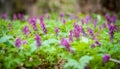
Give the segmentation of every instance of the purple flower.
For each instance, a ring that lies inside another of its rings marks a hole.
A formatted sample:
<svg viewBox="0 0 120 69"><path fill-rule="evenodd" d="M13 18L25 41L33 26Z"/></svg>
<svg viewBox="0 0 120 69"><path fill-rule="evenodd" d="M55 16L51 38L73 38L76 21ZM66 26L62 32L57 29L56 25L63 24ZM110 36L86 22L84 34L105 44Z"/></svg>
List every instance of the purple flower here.
<svg viewBox="0 0 120 69"><path fill-rule="evenodd" d="M22 43L24 46L26 44L26 40L23 40Z"/></svg>
<svg viewBox="0 0 120 69"><path fill-rule="evenodd" d="M50 19L50 14L48 14L47 17L47 19Z"/></svg>
<svg viewBox="0 0 120 69"><path fill-rule="evenodd" d="M29 30L28 26L24 26L23 31L23 32L26 36L26 37L30 34L30 30Z"/></svg>
<svg viewBox="0 0 120 69"><path fill-rule="evenodd" d="M62 12L60 12L60 18L63 18L64 17L64 13Z"/></svg>
<svg viewBox="0 0 120 69"><path fill-rule="evenodd" d="M37 45L37 47L41 46L41 39L39 35L37 34L36 33L35 38Z"/></svg>
<svg viewBox="0 0 120 69"><path fill-rule="evenodd" d="M115 23L117 19L117 17L118 16L114 15L112 17L108 14L105 15L105 16L108 23L108 24L113 23Z"/></svg>
<svg viewBox="0 0 120 69"><path fill-rule="evenodd" d="M36 22L36 18L34 17L32 17L28 19L29 24L32 25L33 29L36 30L37 30Z"/></svg>
<svg viewBox="0 0 120 69"><path fill-rule="evenodd" d="M24 19L24 15L22 13L18 13L18 18L22 21L26 20Z"/></svg>
<svg viewBox="0 0 120 69"><path fill-rule="evenodd" d="M13 14L13 20L17 20L17 15L15 14Z"/></svg>
<svg viewBox="0 0 120 69"><path fill-rule="evenodd" d="M15 44L18 48L20 48L21 44L21 40L19 36L17 39L16 37Z"/></svg>
<svg viewBox="0 0 120 69"><path fill-rule="evenodd" d="M90 21L91 17L88 15L86 15L86 23L88 24Z"/></svg>
<svg viewBox="0 0 120 69"><path fill-rule="evenodd" d="M100 42L96 41L95 40L95 44L99 45L100 46L101 46Z"/></svg>
<svg viewBox="0 0 120 69"><path fill-rule="evenodd" d="M111 18L109 14L107 13L105 16L108 23L111 23Z"/></svg>
<svg viewBox="0 0 120 69"><path fill-rule="evenodd" d="M91 37L94 37L94 31L90 28L88 28L88 31Z"/></svg>
<svg viewBox="0 0 120 69"><path fill-rule="evenodd" d="M117 16L113 15L111 19L111 20L114 24L117 20Z"/></svg>
<svg viewBox="0 0 120 69"><path fill-rule="evenodd" d="M63 38L62 37L61 44L61 45L65 46L65 47L69 52L70 50L70 44L67 39Z"/></svg>
<svg viewBox="0 0 120 69"><path fill-rule="evenodd" d="M102 28L106 28L107 27L106 23L103 23L102 26Z"/></svg>
<svg viewBox="0 0 120 69"><path fill-rule="evenodd" d="M74 36L79 39L80 35L80 33L83 33L84 32L82 26L80 26L75 23L74 24Z"/></svg>
<svg viewBox="0 0 120 69"><path fill-rule="evenodd" d="M57 37L59 32L60 31L58 27L55 27L55 32Z"/></svg>
<svg viewBox="0 0 120 69"><path fill-rule="evenodd" d="M81 19L81 22L83 26L84 24L84 19Z"/></svg>
<svg viewBox="0 0 120 69"><path fill-rule="evenodd" d="M66 23L66 21L63 17L62 21L65 25Z"/></svg>
<svg viewBox="0 0 120 69"><path fill-rule="evenodd" d="M70 30L69 39L69 41L73 42L73 37L74 33L73 30Z"/></svg>
<svg viewBox="0 0 120 69"><path fill-rule="evenodd" d="M44 34L48 33L47 32L47 28L46 30L45 24L43 20L43 17L41 17L39 18L40 22L40 25L42 29Z"/></svg>
<svg viewBox="0 0 120 69"><path fill-rule="evenodd" d="M110 23L112 24L108 25L109 27L109 32L111 43L114 37L114 27L115 29L114 24Z"/></svg>
<svg viewBox="0 0 120 69"><path fill-rule="evenodd" d="M104 54L104 56L102 58L104 64L109 61L110 57L110 55L108 54Z"/></svg>
<svg viewBox="0 0 120 69"><path fill-rule="evenodd" d="M3 19L7 19L7 17L6 13L2 13L1 18Z"/></svg>
<svg viewBox="0 0 120 69"><path fill-rule="evenodd" d="M96 28L97 22L97 20L93 20L94 28Z"/></svg>

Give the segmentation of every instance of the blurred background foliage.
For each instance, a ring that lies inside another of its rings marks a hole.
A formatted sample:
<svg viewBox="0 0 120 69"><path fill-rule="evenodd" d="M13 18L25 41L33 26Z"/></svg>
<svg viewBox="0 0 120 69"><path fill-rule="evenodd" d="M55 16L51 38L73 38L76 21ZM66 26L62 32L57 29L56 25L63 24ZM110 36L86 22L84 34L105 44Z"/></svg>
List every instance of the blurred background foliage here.
<svg viewBox="0 0 120 69"><path fill-rule="evenodd" d="M56 12L64 12L66 14L74 14L74 13L76 14L80 12L85 13L99 13L103 14L109 12L115 13L120 15L120 8L119 3L120 5L120 0L0 0L0 13L4 13L3 12L7 13L7 15L13 15L15 13L22 13L27 14L31 16L38 16L36 15L41 14L53 12L55 13Z"/></svg>

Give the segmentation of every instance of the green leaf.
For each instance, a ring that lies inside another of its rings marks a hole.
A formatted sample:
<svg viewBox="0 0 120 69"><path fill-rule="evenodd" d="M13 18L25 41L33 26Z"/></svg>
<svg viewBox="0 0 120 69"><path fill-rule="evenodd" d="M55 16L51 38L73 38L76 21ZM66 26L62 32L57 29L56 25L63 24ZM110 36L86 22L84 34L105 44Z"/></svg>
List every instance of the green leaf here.
<svg viewBox="0 0 120 69"><path fill-rule="evenodd" d="M0 38L0 43L3 43L7 41L12 38L13 38L13 37L9 35L6 35Z"/></svg>

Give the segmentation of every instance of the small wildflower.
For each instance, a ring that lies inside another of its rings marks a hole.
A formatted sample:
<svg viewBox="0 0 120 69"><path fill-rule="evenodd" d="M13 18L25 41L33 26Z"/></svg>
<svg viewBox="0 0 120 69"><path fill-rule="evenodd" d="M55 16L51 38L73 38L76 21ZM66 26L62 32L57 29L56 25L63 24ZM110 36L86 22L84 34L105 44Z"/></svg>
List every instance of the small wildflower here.
<svg viewBox="0 0 120 69"><path fill-rule="evenodd" d="M34 17L32 17L28 19L29 24L32 25L33 29L36 30L37 30L36 22L36 18Z"/></svg>
<svg viewBox="0 0 120 69"><path fill-rule="evenodd" d="M110 58L110 55L108 54L104 54L104 56L102 58L104 64L108 62Z"/></svg>
<svg viewBox="0 0 120 69"><path fill-rule="evenodd" d="M28 26L24 26L23 31L23 32L26 36L26 37L30 34L30 30L29 30Z"/></svg>
<svg viewBox="0 0 120 69"><path fill-rule="evenodd" d="M17 15L15 14L13 14L13 20L17 20Z"/></svg>
<svg viewBox="0 0 120 69"><path fill-rule="evenodd" d="M15 44L18 48L20 48L21 44L21 40L19 36L17 39L16 37Z"/></svg>
<svg viewBox="0 0 120 69"><path fill-rule="evenodd" d="M114 35L114 25L111 23L109 26L109 32L111 43L113 41Z"/></svg>
<svg viewBox="0 0 120 69"><path fill-rule="evenodd" d="M90 28L88 28L88 31L91 37L94 37L94 31Z"/></svg>
<svg viewBox="0 0 120 69"><path fill-rule="evenodd" d="M6 13L2 13L1 18L3 19L7 19L7 17Z"/></svg>
<svg viewBox="0 0 120 69"><path fill-rule="evenodd" d="M94 28L96 28L97 22L97 20L93 20Z"/></svg>
<svg viewBox="0 0 120 69"><path fill-rule="evenodd" d="M60 12L60 18L63 18L64 17L64 13L62 12Z"/></svg>
<svg viewBox="0 0 120 69"><path fill-rule="evenodd" d="M37 45L37 47L41 46L41 39L39 35L37 34L36 33L35 38Z"/></svg>
<svg viewBox="0 0 120 69"><path fill-rule="evenodd" d="M47 32L46 26L43 20L43 17L41 16L39 17L40 23L40 25L42 29L44 34L48 33Z"/></svg>
<svg viewBox="0 0 120 69"><path fill-rule="evenodd" d="M55 27L55 32L57 37L59 32L60 31L58 27Z"/></svg>
<svg viewBox="0 0 120 69"><path fill-rule="evenodd" d="M90 21L91 17L88 15L86 15L86 23L88 24Z"/></svg>
<svg viewBox="0 0 120 69"><path fill-rule="evenodd" d="M74 53L74 52L71 48L70 44L67 39L63 38L62 37L61 44L61 45L65 46L66 49L72 53Z"/></svg>

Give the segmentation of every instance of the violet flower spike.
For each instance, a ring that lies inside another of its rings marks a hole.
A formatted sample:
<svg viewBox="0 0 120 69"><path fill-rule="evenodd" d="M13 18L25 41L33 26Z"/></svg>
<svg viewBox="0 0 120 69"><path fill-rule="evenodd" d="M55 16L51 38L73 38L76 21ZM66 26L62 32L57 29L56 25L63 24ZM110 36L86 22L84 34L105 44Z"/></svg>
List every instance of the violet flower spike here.
<svg viewBox="0 0 120 69"><path fill-rule="evenodd" d="M70 44L67 39L63 38L61 40L61 45L63 45L69 52L74 53L74 50L72 50Z"/></svg>
<svg viewBox="0 0 120 69"><path fill-rule="evenodd" d="M97 20L93 20L94 28L96 28L97 22Z"/></svg>
<svg viewBox="0 0 120 69"><path fill-rule="evenodd" d="M111 23L109 26L109 30L110 40L112 43L114 36L114 24Z"/></svg>
<svg viewBox="0 0 120 69"><path fill-rule="evenodd" d="M91 37L94 37L94 31L90 28L88 28L88 31Z"/></svg>
<svg viewBox="0 0 120 69"><path fill-rule="evenodd" d="M13 20L17 20L17 15L15 14L13 14Z"/></svg>
<svg viewBox="0 0 120 69"><path fill-rule="evenodd" d="M33 29L36 30L37 30L36 22L36 18L34 17L32 17L28 19L29 24L32 25Z"/></svg>
<svg viewBox="0 0 120 69"><path fill-rule="evenodd" d="M65 26L66 23L66 20L63 18L62 20Z"/></svg>
<svg viewBox="0 0 120 69"><path fill-rule="evenodd" d="M23 32L26 36L27 38L30 33L30 31L28 27L29 26L24 26L23 31Z"/></svg>
<svg viewBox="0 0 120 69"><path fill-rule="evenodd" d="M60 12L60 18L63 18L64 17L64 13L62 12Z"/></svg>
<svg viewBox="0 0 120 69"><path fill-rule="evenodd" d="M104 64L108 62L110 58L110 55L108 54L104 54L104 56L102 58Z"/></svg>
<svg viewBox="0 0 120 69"><path fill-rule="evenodd" d="M39 35L37 34L36 33L35 38L37 45L37 47L41 46L41 39Z"/></svg>
<svg viewBox="0 0 120 69"><path fill-rule="evenodd" d="M18 38L16 38L15 42L15 46L18 48L20 48L21 44L21 40L19 36Z"/></svg>
<svg viewBox="0 0 120 69"><path fill-rule="evenodd" d="M117 19L117 16L113 15L111 19L112 22L115 23L116 23Z"/></svg>
<svg viewBox="0 0 120 69"><path fill-rule="evenodd" d="M102 26L102 28L106 28L107 27L106 23L103 23Z"/></svg>
<svg viewBox="0 0 120 69"><path fill-rule="evenodd" d="M84 19L81 19L81 22L83 26L84 24Z"/></svg>
<svg viewBox="0 0 120 69"><path fill-rule="evenodd" d="M43 17L41 16L39 17L40 23L40 25L42 29L44 34L48 33L47 32L47 30L45 24L43 20Z"/></svg>
<svg viewBox="0 0 120 69"><path fill-rule="evenodd" d="M61 43L61 45L65 46L66 49L70 51L70 45L68 41L64 38L62 38Z"/></svg>
<svg viewBox="0 0 120 69"><path fill-rule="evenodd" d="M7 19L7 17L6 13L2 13L1 18L3 19Z"/></svg>
<svg viewBox="0 0 120 69"><path fill-rule="evenodd" d="M107 13L105 16L106 19L108 23L111 23L111 18L109 14Z"/></svg>
<svg viewBox="0 0 120 69"><path fill-rule="evenodd" d="M44 34L48 33L47 32L47 28L46 30L45 23L44 22L40 22L40 25L42 29Z"/></svg>
<svg viewBox="0 0 120 69"><path fill-rule="evenodd" d="M22 43L24 45L27 43L26 40L23 40Z"/></svg>
<svg viewBox="0 0 120 69"><path fill-rule="evenodd" d="M24 15L22 13L18 13L18 18L22 21L26 20L24 19Z"/></svg>
<svg viewBox="0 0 120 69"><path fill-rule="evenodd" d="M57 37L59 32L60 31L58 27L57 28L56 26L55 31Z"/></svg>
<svg viewBox="0 0 120 69"><path fill-rule="evenodd" d="M88 24L90 21L91 18L88 14L86 17L86 23Z"/></svg>

